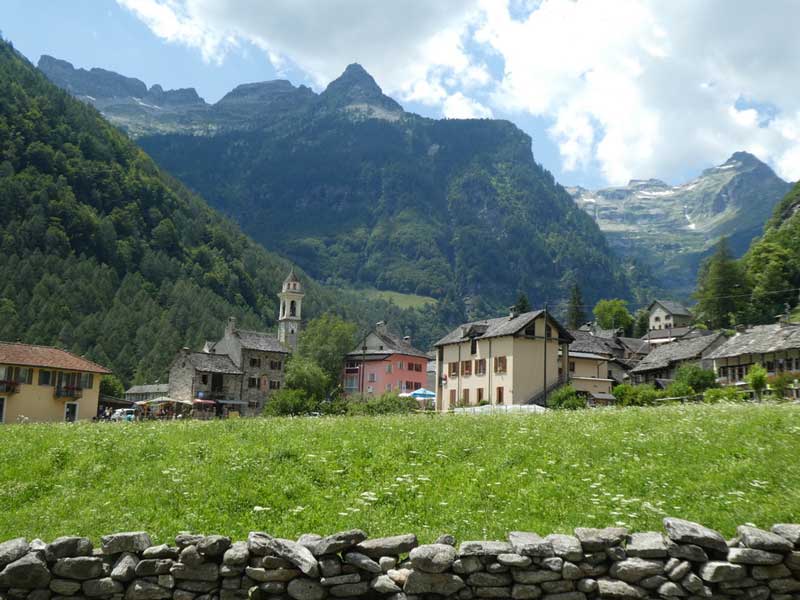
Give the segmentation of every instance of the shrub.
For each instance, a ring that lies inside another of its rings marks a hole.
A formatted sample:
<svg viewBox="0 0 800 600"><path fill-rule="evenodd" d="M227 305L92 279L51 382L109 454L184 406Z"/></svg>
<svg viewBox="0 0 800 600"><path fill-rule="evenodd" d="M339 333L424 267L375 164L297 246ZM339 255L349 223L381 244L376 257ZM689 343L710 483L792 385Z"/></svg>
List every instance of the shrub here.
<svg viewBox="0 0 800 600"><path fill-rule="evenodd" d="M706 390L703 396L703 402L708 403L731 402L742 402L745 398L745 394L732 387L723 387L721 388L713 388Z"/></svg>
<svg viewBox="0 0 800 600"><path fill-rule="evenodd" d="M574 388L569 384L558 389L548 396L548 400L547 404L549 408L558 409L574 410L579 409L586 408L586 403L585 399L578 395Z"/></svg>
<svg viewBox="0 0 800 600"><path fill-rule="evenodd" d="M304 390L283 388L274 393L269 399L263 411L263 416L296 416L309 414L316 411L317 407L317 403L314 399L309 397Z"/></svg>
<svg viewBox="0 0 800 600"><path fill-rule="evenodd" d="M767 381L770 389L777 398L778 399L786 398L788 392L795 379L800 379L800 373L789 372L785 372L774 376L769 377Z"/></svg>
<svg viewBox="0 0 800 600"><path fill-rule="evenodd" d="M761 399L761 395L767 384L767 370L760 364L756 363L750 367L749 371L745 378L747 382L755 393L756 399Z"/></svg>
<svg viewBox="0 0 800 600"><path fill-rule="evenodd" d="M694 392L701 393L708 389L717 387L716 376L715 371L704 369L696 365L682 365L676 372L675 381L689 386Z"/></svg>
<svg viewBox="0 0 800 600"><path fill-rule="evenodd" d="M348 414L357 415L378 415L410 413L418 409L419 405L416 399L408 397L402 398L396 394L386 392L378 397L370 398L364 401L356 400L352 400L348 403L347 408Z"/></svg>
<svg viewBox="0 0 800 600"><path fill-rule="evenodd" d="M695 394L695 389L687 383L683 381L678 381L676 380L665 389L663 396L669 398L692 398Z"/></svg>
<svg viewBox="0 0 800 600"><path fill-rule="evenodd" d="M621 406L645 406L654 404L659 397L658 391L651 385L647 384L634 386L630 384L622 384L613 388L612 392L617 400L617 404Z"/></svg>

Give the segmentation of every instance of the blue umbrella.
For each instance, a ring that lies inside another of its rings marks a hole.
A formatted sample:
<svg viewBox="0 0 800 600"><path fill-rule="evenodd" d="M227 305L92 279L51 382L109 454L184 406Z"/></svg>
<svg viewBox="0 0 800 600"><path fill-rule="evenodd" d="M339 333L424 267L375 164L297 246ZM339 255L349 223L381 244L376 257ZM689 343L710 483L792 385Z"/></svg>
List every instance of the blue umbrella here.
<svg viewBox="0 0 800 600"><path fill-rule="evenodd" d="M421 388L411 393L411 396L417 399L428 399L435 398L437 394L425 388Z"/></svg>

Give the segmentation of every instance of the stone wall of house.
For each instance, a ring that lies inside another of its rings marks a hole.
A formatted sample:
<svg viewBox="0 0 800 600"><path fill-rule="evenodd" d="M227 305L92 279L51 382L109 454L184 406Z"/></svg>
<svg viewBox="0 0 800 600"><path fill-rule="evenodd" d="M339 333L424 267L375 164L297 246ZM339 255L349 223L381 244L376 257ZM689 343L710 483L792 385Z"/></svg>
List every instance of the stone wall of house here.
<svg viewBox="0 0 800 600"><path fill-rule="evenodd" d="M800 600L800 525L775 525L770 532L749 526L738 527L736 539L726 541L719 533L692 522L670 518L664 520L666 535L654 532L629 534L624 528L591 529L578 527L572 535L555 534L542 537L533 533L512 532L506 541L464 541L459 546L451 536L441 536L435 544L419 545L414 534L368 540L360 529L326 536L304 535L297 541L275 538L264 533L251 533L246 541L234 542L222 535L177 535L174 545L153 545L149 536L142 532L112 534L102 537L99 549L86 537L61 537L48 544L19 538L0 544L0 599L7 600L245 600L377 598L396 600L499 598L555 600L587 600L597 598L615 600L676 599Z"/></svg>

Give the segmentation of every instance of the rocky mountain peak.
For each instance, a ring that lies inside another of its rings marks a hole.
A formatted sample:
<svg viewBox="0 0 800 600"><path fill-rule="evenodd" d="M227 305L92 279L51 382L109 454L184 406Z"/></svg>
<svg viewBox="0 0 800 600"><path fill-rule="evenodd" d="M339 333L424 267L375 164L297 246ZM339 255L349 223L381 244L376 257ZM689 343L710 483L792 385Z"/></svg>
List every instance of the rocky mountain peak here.
<svg viewBox="0 0 800 600"><path fill-rule="evenodd" d="M373 77L358 63L354 63L347 66L341 76L331 82L320 97L340 107L364 104L402 112L402 107L395 101L387 96L385 96Z"/></svg>

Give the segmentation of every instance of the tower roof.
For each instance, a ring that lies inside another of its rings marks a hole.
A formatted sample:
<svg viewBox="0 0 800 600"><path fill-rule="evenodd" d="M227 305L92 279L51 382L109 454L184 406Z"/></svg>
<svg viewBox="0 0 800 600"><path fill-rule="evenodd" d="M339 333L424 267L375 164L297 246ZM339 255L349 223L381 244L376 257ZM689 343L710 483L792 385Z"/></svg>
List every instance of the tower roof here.
<svg viewBox="0 0 800 600"><path fill-rule="evenodd" d="M299 279L295 273L293 267L292 267L289 274L288 275L284 281L284 284L292 282L300 283Z"/></svg>

